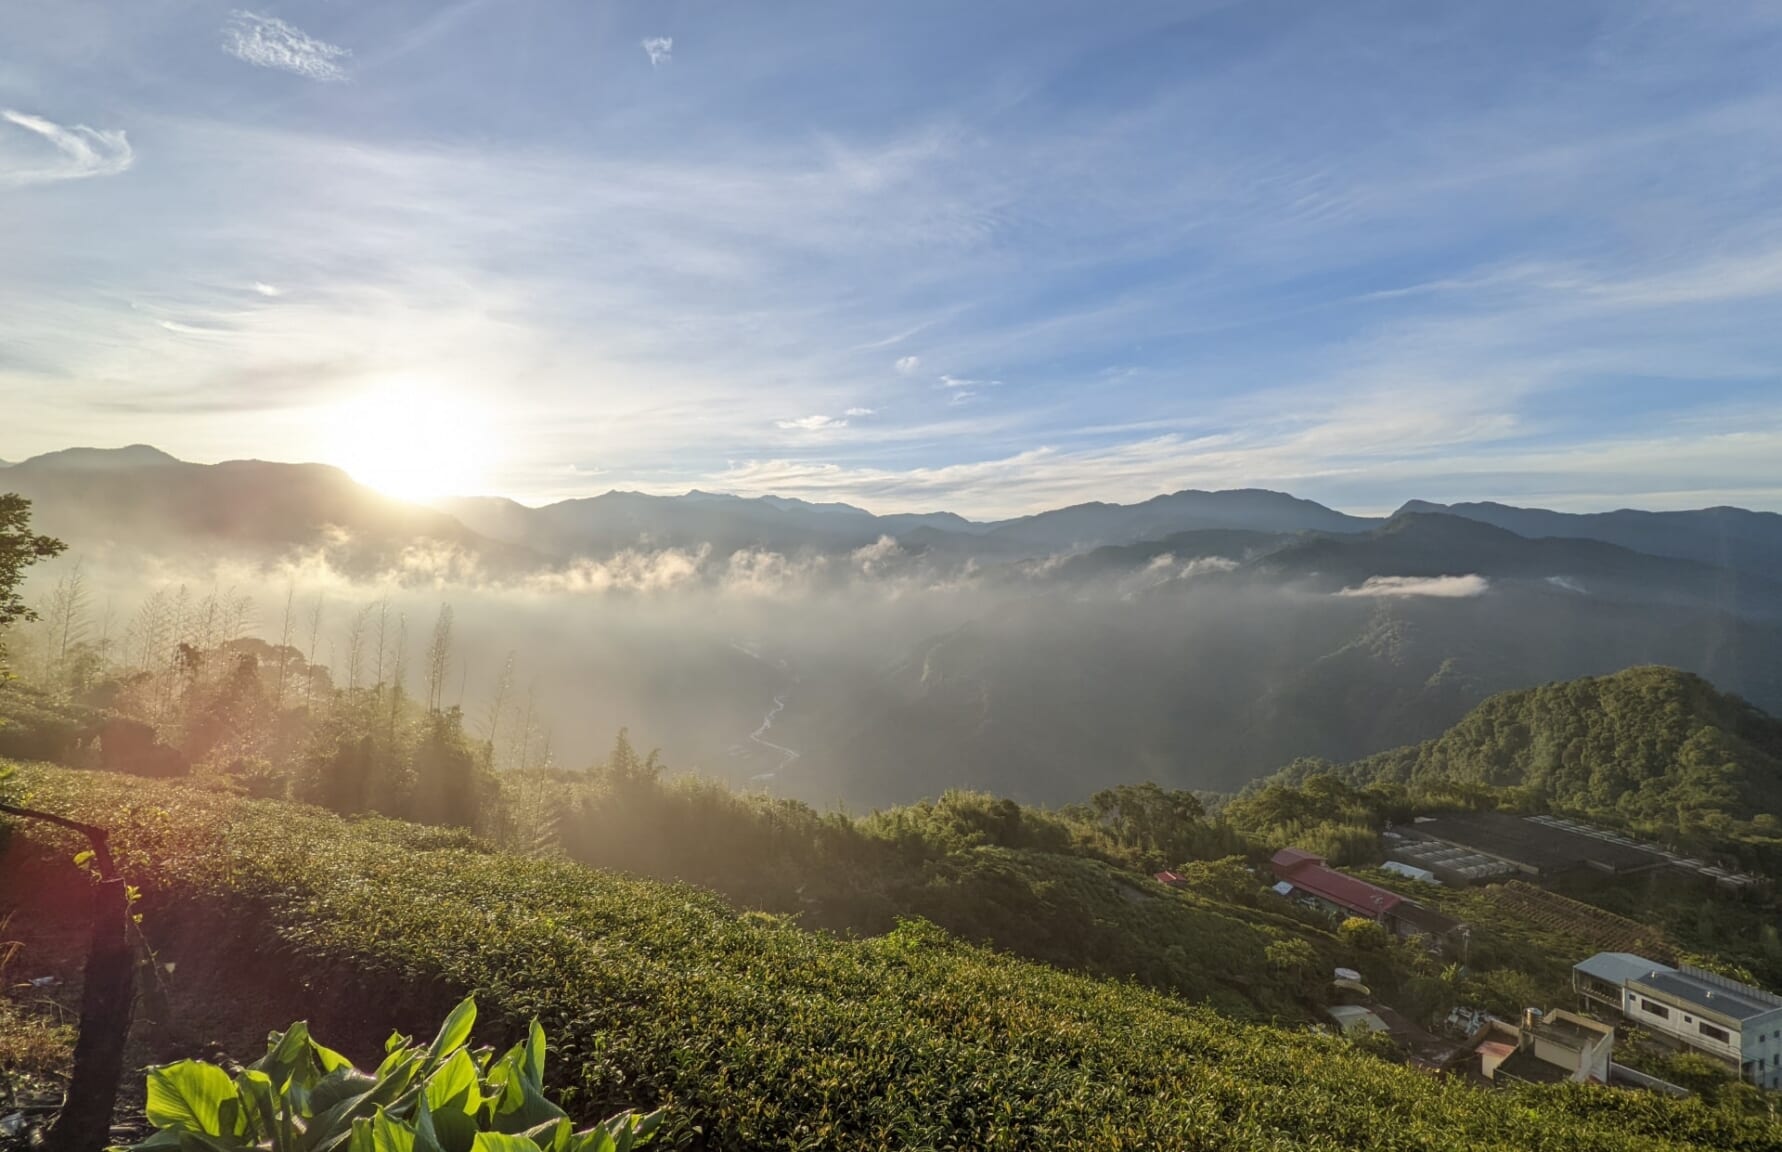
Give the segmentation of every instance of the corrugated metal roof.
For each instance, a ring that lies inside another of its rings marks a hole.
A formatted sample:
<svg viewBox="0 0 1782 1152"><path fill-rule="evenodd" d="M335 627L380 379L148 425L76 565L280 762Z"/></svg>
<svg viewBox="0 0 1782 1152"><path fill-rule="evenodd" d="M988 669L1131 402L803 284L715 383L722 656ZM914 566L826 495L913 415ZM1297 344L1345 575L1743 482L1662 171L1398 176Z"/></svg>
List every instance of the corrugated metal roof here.
<svg viewBox="0 0 1782 1152"><path fill-rule="evenodd" d="M1574 970L1618 986L1630 981L1659 972L1669 972L1674 970L1655 961L1634 954L1622 952L1600 952L1574 965Z"/></svg>
<svg viewBox="0 0 1782 1152"><path fill-rule="evenodd" d="M1295 888L1323 899L1364 916L1376 918L1394 909L1403 902L1403 898L1397 894L1318 864L1310 864L1295 869L1287 878Z"/></svg>
<svg viewBox="0 0 1782 1152"><path fill-rule="evenodd" d="M1631 981L1635 987L1656 991L1708 1013L1713 1013L1732 1020L1745 1021L1777 1011L1782 1005L1775 997L1758 989L1728 981L1723 984L1709 980L1690 972L1667 969L1648 973Z"/></svg>

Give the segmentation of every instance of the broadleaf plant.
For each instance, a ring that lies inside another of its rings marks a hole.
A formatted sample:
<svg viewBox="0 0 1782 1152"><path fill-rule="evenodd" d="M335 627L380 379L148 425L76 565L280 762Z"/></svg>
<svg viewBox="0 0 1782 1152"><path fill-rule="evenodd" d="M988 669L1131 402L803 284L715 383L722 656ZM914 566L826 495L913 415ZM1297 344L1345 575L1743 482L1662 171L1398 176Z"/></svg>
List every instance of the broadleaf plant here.
<svg viewBox="0 0 1782 1152"><path fill-rule="evenodd" d="M315 1042L302 1021L270 1036L266 1055L233 1077L217 1065L188 1060L149 1069L147 1118L157 1131L128 1152L624 1152L645 1147L654 1138L663 1114L627 1111L580 1132L543 1091L545 1035L535 1020L525 1039L497 1059L492 1052L467 1047L476 1016L475 1000L467 998L450 1013L434 1040L424 1047L401 1035L391 1036L382 1062L371 1075L354 1068L344 1056Z"/></svg>

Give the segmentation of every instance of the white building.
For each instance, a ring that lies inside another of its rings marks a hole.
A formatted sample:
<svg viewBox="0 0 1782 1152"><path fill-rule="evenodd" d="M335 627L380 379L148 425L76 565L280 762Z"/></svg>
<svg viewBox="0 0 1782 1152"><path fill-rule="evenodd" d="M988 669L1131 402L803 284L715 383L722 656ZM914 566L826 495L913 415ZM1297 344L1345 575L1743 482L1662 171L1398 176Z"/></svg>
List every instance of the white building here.
<svg viewBox="0 0 1782 1152"><path fill-rule="evenodd" d="M1588 1004L1609 1008L1648 1031L1672 1039L1721 1062L1751 1082L1765 1088L1782 1088L1782 997L1710 972L1686 966L1677 969L1628 953L1600 953L1574 966L1574 988Z"/></svg>

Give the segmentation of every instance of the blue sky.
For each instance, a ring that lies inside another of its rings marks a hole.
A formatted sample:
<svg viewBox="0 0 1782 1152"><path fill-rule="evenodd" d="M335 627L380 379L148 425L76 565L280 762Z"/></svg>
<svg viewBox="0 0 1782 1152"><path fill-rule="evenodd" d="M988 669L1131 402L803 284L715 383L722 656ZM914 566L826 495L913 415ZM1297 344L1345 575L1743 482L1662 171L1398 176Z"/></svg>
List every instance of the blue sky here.
<svg viewBox="0 0 1782 1152"><path fill-rule="evenodd" d="M297 0L245 7L169 0L12 0L0 22L0 455L11 459L75 443L151 442L188 458L323 459L398 488L487 490L535 501L608 490L709 488L1001 516L1086 499L1131 500L1182 487L1270 486L1363 512L1409 499L1499 499L1573 509L1782 504L1782 6L1764 3L902 3Z"/></svg>

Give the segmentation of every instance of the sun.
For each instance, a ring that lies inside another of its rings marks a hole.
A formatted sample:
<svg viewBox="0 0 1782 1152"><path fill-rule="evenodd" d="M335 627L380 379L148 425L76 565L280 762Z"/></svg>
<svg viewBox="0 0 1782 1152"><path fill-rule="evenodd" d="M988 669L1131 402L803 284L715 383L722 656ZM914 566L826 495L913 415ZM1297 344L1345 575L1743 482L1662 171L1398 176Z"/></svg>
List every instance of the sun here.
<svg viewBox="0 0 1782 1152"><path fill-rule="evenodd" d="M380 385L347 400L328 415L332 447L327 457L363 484L391 496L412 501L426 501L446 496L476 494L489 464L489 428L484 414L467 398L444 387L411 381Z"/></svg>

